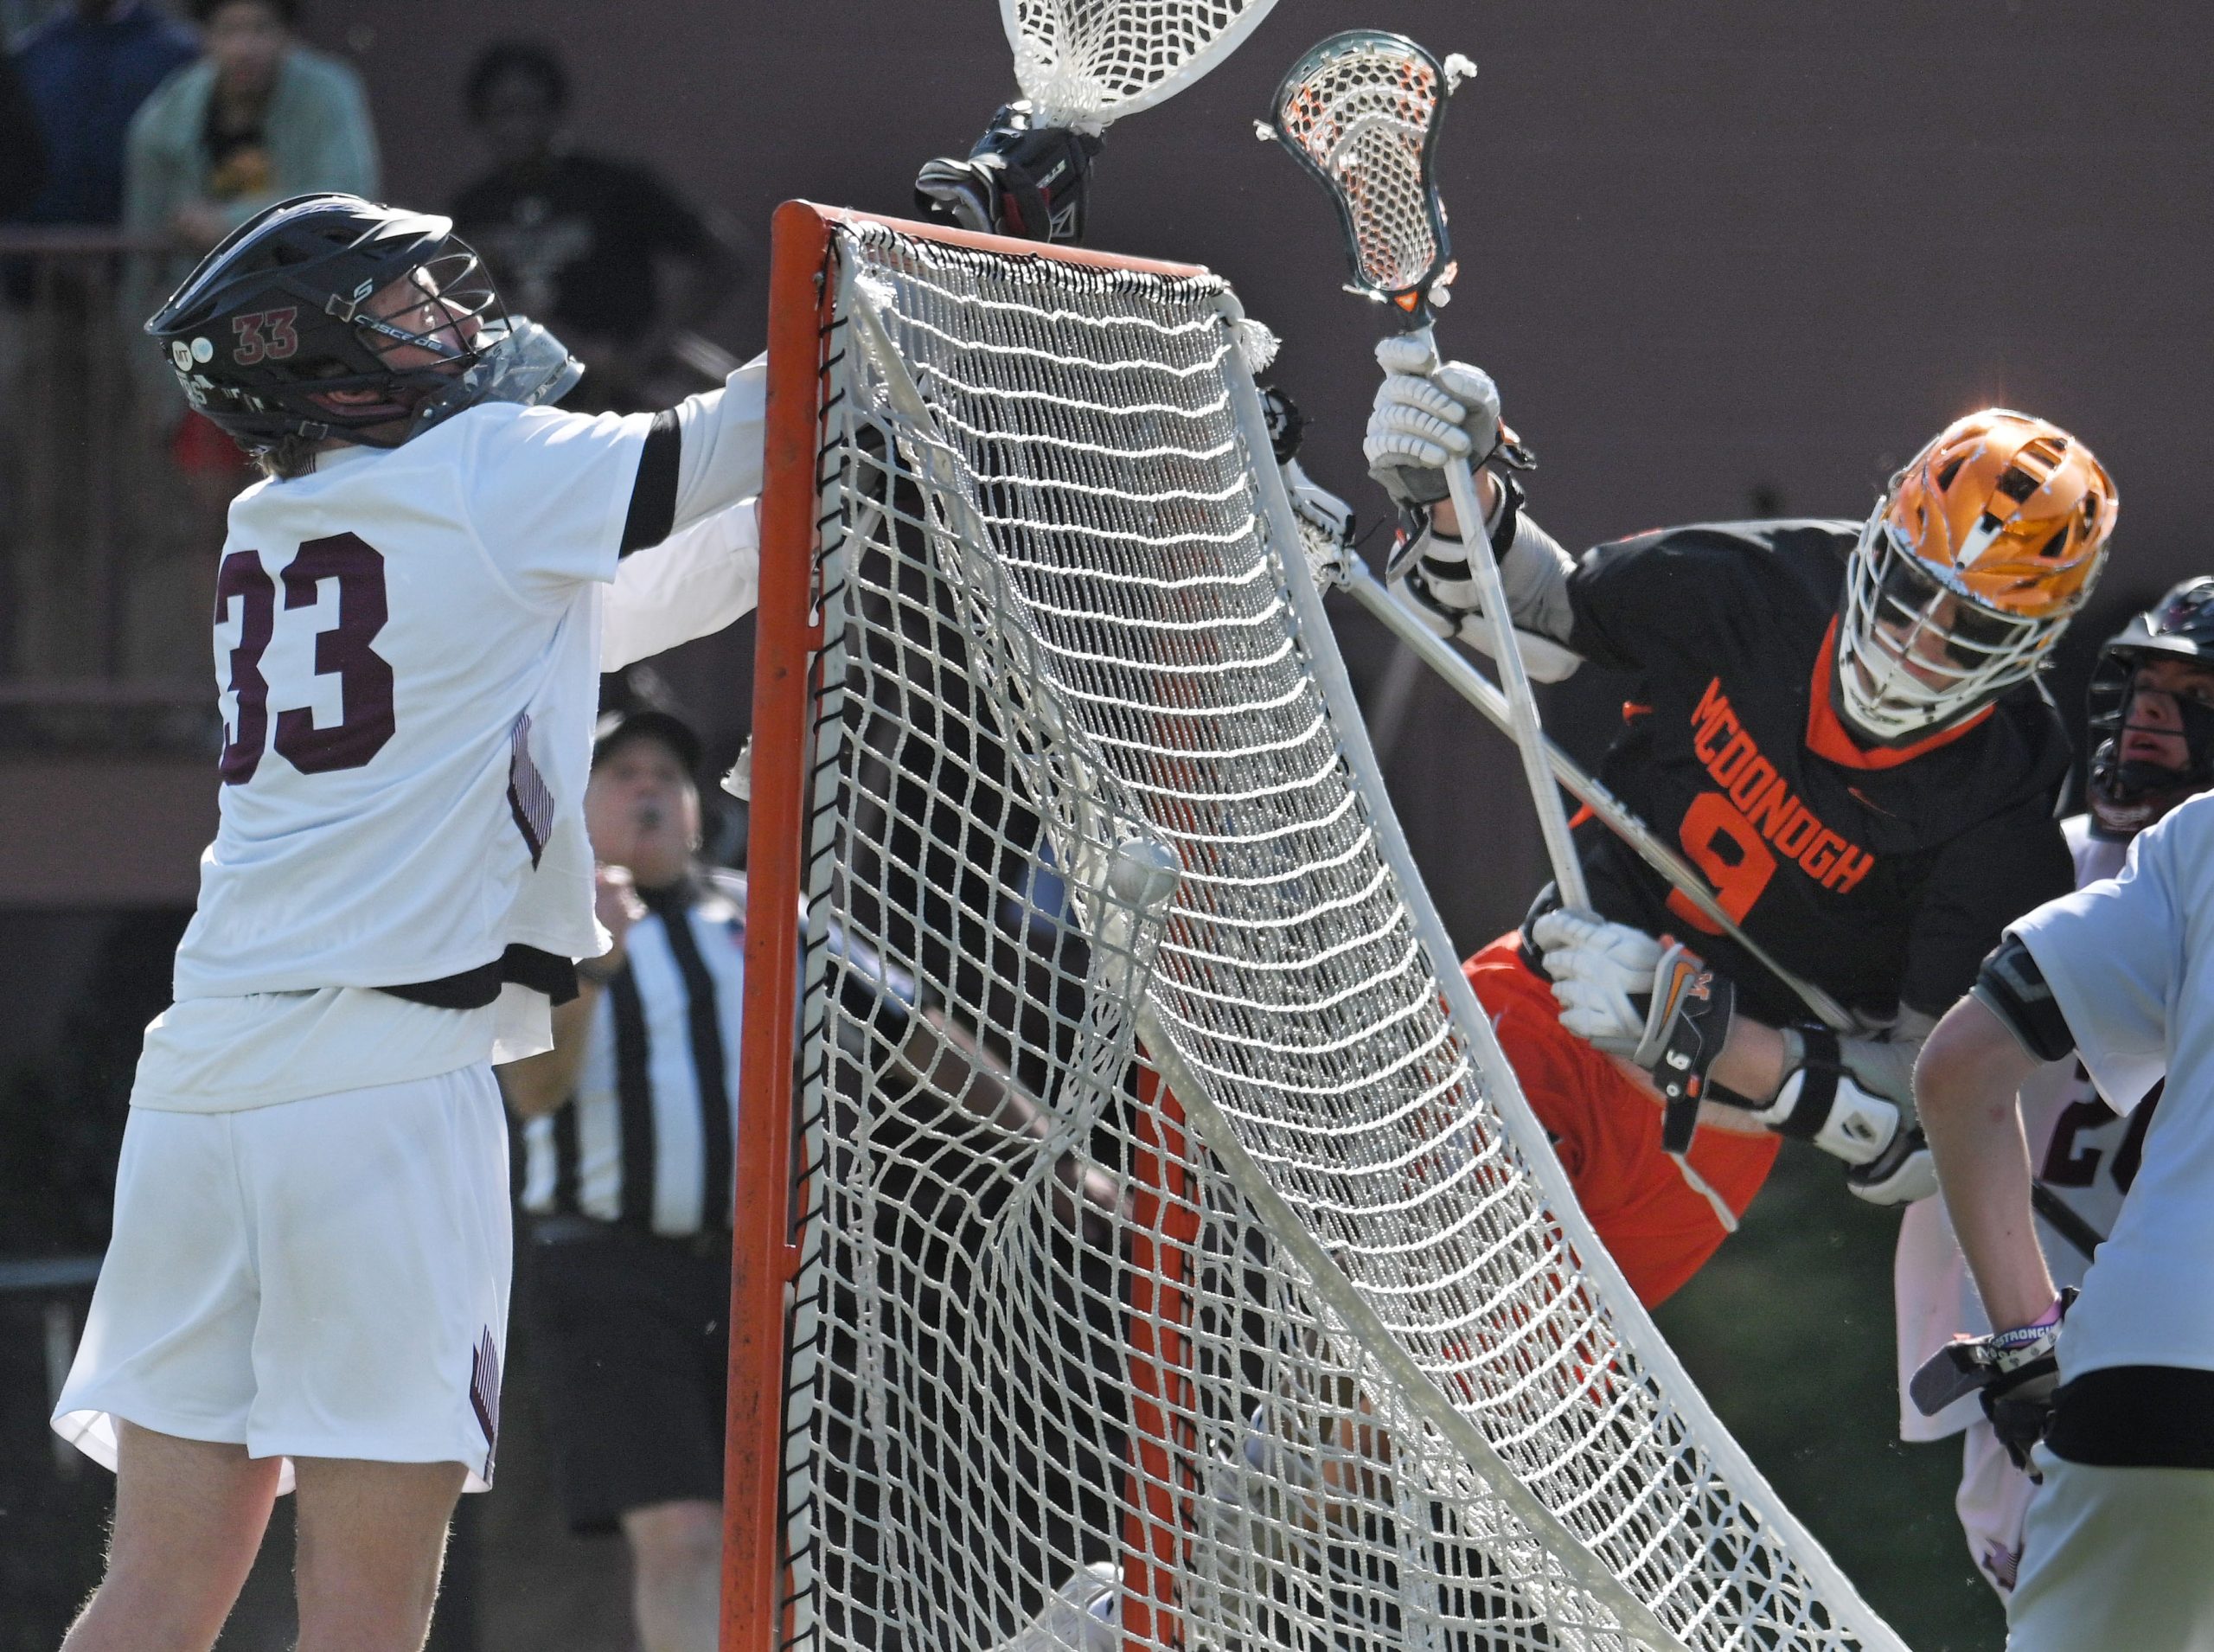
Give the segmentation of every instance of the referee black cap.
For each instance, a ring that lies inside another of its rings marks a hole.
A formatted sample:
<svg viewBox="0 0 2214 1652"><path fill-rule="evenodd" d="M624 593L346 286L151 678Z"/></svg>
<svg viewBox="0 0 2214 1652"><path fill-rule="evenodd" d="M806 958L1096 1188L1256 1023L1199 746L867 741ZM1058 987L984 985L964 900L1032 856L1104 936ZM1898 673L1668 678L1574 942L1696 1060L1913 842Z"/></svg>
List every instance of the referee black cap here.
<svg viewBox="0 0 2214 1652"><path fill-rule="evenodd" d="M629 740L643 738L657 740L671 749L688 774L695 773L703 756L703 743L695 731L681 719L669 712L645 705L626 708L614 708L603 712L595 727L592 761L594 768L615 748Z"/></svg>

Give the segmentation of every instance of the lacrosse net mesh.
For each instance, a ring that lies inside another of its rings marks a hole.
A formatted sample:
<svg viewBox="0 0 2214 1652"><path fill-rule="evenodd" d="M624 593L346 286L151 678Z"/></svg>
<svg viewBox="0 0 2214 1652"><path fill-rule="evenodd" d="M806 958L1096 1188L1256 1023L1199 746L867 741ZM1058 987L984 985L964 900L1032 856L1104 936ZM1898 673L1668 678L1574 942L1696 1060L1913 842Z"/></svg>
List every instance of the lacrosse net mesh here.
<svg viewBox="0 0 2214 1652"><path fill-rule="evenodd" d="M1401 36L1357 30L1321 42L1293 67L1278 89L1274 121L1276 133L1333 195L1347 229L1359 283L1379 294L1392 295L1427 289L1445 263L1441 214L1429 172L1435 129L1465 59L1442 65L1420 46Z"/></svg>
<svg viewBox="0 0 2214 1652"><path fill-rule="evenodd" d="M1267 457L1234 342L1236 304L1219 281L975 252L857 220L833 228L821 349L815 592L823 630L809 754L796 1158L801 1260L786 1362L785 1645L1104 1652L1145 1646L1340 1652L1896 1646L1691 1393L1637 1307L1584 1271L1528 1160L1542 1138L1517 1136L1417 934L1422 893L1386 816L1341 739L1353 707L1317 672L1332 644L1302 625L1258 481ZM1434 1387L1551 1514L1533 1521L1443 1434L1257 1212L1251 1191L1203 1148L1136 1034L1142 1002L1266 1179ZM1667 1626L1658 1641L1627 1630L1629 1599Z"/></svg>
<svg viewBox="0 0 2214 1652"><path fill-rule="evenodd" d="M1161 102L1194 81L1229 54L1269 12L1276 0L1001 0L1002 22L1014 53L1017 82L1039 111L1043 125L1079 126L1094 131L1121 117Z"/></svg>

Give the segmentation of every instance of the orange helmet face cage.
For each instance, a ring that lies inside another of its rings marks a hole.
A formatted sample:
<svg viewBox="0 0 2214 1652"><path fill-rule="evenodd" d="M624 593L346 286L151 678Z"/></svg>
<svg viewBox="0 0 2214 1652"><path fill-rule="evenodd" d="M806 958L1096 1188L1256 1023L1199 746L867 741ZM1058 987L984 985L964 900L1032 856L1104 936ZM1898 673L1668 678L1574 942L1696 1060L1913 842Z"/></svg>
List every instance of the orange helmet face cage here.
<svg viewBox="0 0 2214 1652"><path fill-rule="evenodd" d="M1881 515L1891 537L1951 586L1996 611L2027 619L2057 618L2072 613L2087 598L2105 558L2118 512L2118 496L2108 473L2084 445L2046 421L2003 409L1990 409L1955 420L1895 477Z"/></svg>

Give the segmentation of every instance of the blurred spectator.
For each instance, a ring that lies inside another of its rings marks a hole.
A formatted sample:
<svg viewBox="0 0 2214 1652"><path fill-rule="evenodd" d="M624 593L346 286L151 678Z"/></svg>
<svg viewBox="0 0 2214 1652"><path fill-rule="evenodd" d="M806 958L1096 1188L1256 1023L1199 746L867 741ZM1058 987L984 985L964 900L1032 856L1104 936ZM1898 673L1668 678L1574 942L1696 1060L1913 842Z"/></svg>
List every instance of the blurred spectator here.
<svg viewBox="0 0 2214 1652"><path fill-rule="evenodd" d="M19 81L20 99L0 87L0 215L39 227L52 237L37 254L0 260L0 669L16 676L67 676L115 666L121 629L112 621L119 547L139 495L116 485L116 459L129 440L123 343L111 324L117 298L113 234L121 217L127 127L145 98L196 50L192 35L144 0L72 0L48 9L18 40L5 80ZM34 131L18 134L27 112Z"/></svg>
<svg viewBox="0 0 2214 1652"><path fill-rule="evenodd" d="M196 54L192 35L143 0L79 0L29 33L14 53L15 66L35 114L46 157L44 184L19 211L23 221L114 226L123 216L125 134L136 112L163 80ZM16 161L12 143L0 136L0 174ZM0 112L0 135L10 128L4 112Z"/></svg>
<svg viewBox="0 0 2214 1652"><path fill-rule="evenodd" d="M38 195L45 176L45 144L38 125L36 113L14 60L0 54L0 221L13 218L23 211Z"/></svg>
<svg viewBox="0 0 2214 1652"><path fill-rule="evenodd" d="M496 163L492 170L459 194L452 210L458 231L487 259L511 307L553 328L589 370L567 407L630 410L666 405L652 381L669 366L671 345L680 333L704 325L726 298L740 275L736 247L728 232L682 202L662 179L645 166L576 150L566 129L571 85L561 59L545 44L518 41L495 44L477 57L466 83L468 113Z"/></svg>
<svg viewBox="0 0 2214 1652"><path fill-rule="evenodd" d="M131 123L125 209L126 228L167 241L170 251L137 256L124 290L124 322L131 333L218 241L264 207L310 190L375 195L378 156L363 83L353 67L297 40L298 0L193 0L194 14L203 25L206 55L163 82ZM229 501L251 477L244 454L228 437L162 387L146 400L165 426L169 451L191 501L182 547L205 587L177 603L180 612L202 613L212 597L214 557ZM150 389L169 375L157 353L142 348L132 354Z"/></svg>
<svg viewBox="0 0 2214 1652"><path fill-rule="evenodd" d="M217 241L261 208L287 196L319 189L374 195L379 160L364 88L352 67L299 43L294 34L298 0L194 0L194 12L204 26L206 56L165 80L131 122L124 219L127 228L171 241L172 253L144 260L129 294L132 319L150 312Z"/></svg>

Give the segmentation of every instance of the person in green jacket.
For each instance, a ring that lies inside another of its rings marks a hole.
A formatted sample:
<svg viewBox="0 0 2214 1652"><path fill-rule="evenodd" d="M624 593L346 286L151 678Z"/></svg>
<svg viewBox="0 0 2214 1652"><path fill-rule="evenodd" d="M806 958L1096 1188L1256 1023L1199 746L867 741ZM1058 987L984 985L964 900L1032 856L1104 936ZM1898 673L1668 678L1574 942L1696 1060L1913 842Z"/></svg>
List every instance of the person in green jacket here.
<svg viewBox="0 0 2214 1652"><path fill-rule="evenodd" d="M352 66L302 44L295 34L299 0L192 0L192 11L202 27L204 55L171 73L140 106L129 128L125 157L124 227L147 244L128 259L122 283L122 322L131 334L221 240L264 208L292 195L324 191L374 196L378 191L378 153L363 83ZM147 445L165 450L186 503L173 522L169 552L137 570L134 610L148 615L202 613L213 599L214 548L221 543L229 502L253 476L238 445L165 387L170 375L157 353L135 347L128 354L141 373L138 398ZM178 669L189 632L172 628L134 641L131 656L150 668Z"/></svg>
<svg viewBox="0 0 2214 1652"><path fill-rule="evenodd" d="M194 0L192 10L204 29L205 55L171 74L140 106L128 131L124 227L135 234L167 242L167 248L136 258L127 283L125 314L133 319L150 312L215 243L263 208L282 199L317 190L375 196L378 188L378 154L365 92L358 74L345 62L301 44L295 34L298 0Z"/></svg>

